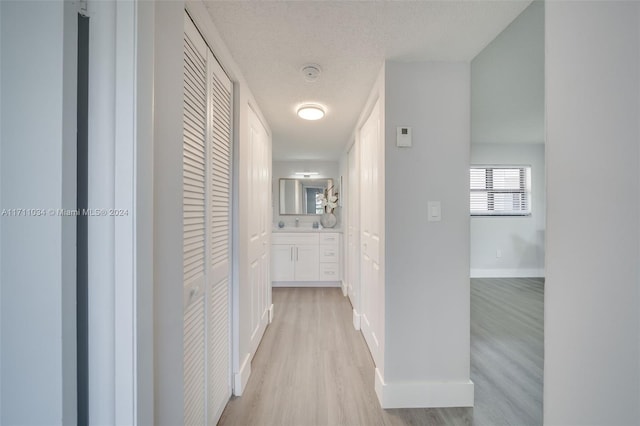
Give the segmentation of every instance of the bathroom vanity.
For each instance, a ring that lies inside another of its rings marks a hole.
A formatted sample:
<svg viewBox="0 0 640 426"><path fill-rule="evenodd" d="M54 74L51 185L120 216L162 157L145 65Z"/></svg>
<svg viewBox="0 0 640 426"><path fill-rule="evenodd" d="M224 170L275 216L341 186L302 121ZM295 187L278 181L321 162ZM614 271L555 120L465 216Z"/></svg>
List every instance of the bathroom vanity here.
<svg viewBox="0 0 640 426"><path fill-rule="evenodd" d="M333 229L313 229L286 228L275 230L272 235L272 256L271 278L273 287L341 287L341 266L340 245L341 233Z"/></svg>

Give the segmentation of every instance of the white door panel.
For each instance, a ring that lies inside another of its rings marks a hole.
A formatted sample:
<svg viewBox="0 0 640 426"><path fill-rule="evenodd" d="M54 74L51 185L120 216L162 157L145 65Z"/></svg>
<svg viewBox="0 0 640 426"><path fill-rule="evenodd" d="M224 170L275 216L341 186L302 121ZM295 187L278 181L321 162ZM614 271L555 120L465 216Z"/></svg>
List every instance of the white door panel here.
<svg viewBox="0 0 640 426"><path fill-rule="evenodd" d="M361 325L362 331L376 365L381 366L381 340L384 324L383 309L381 303L384 299L384 289L381 285L382 281L380 274L380 237L381 229L380 212L381 207L380 184L380 153L382 148L380 130L379 105L376 103L369 117L361 129L360 134L360 225L361 229L360 254L361 263L360 268L360 276L361 308L362 312Z"/></svg>
<svg viewBox="0 0 640 426"><path fill-rule="evenodd" d="M297 245L294 247L295 279L298 281L314 281L319 279L319 250L318 245Z"/></svg>
<svg viewBox="0 0 640 426"><path fill-rule="evenodd" d="M359 186L358 151L358 143L355 143L348 153L348 196L347 200L348 214L347 271L348 293L352 304L356 312L360 313L360 241L359 231L360 227L359 197L355 196L359 193Z"/></svg>
<svg viewBox="0 0 640 426"><path fill-rule="evenodd" d="M251 329L250 346L252 355L258 346L268 322L268 312L271 301L270 266L270 228L271 216L264 213L270 211L271 207L270 199L271 187L270 179L271 157L267 132L253 109L248 106L249 124L249 139L247 172L249 176L247 192L249 196L248 224L249 230L248 253L251 270L250 274L251 310Z"/></svg>
<svg viewBox="0 0 640 426"><path fill-rule="evenodd" d="M273 267L271 271L272 281L294 281L294 245L272 245L272 263Z"/></svg>
<svg viewBox="0 0 640 426"><path fill-rule="evenodd" d="M183 353L184 361L184 424L189 425L216 425L231 394L230 326L231 238L231 121L232 85L187 14L185 13L184 55L183 148L183 222L184 346Z"/></svg>

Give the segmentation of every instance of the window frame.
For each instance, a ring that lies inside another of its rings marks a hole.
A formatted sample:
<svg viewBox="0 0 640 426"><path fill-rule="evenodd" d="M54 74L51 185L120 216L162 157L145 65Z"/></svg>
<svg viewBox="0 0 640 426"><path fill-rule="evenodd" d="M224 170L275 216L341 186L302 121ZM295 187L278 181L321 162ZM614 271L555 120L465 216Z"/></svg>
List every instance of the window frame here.
<svg viewBox="0 0 640 426"><path fill-rule="evenodd" d="M532 214L532 167L530 164L473 164L469 166L469 197L470 202L469 211L471 217L530 217ZM488 200L498 193L515 194L522 194L527 205L528 209L519 211L515 210L507 211L509 210L493 210L494 204ZM525 173L524 177L520 176L520 182L523 186L517 189L507 189L493 188L495 181L493 178L493 171L497 169L519 169L521 173ZM487 192L487 210L472 210L471 196L476 192ZM472 178L471 174L473 169L484 169L486 174L485 180L486 182L485 188L481 189L473 189L471 180ZM493 208L489 209L490 205Z"/></svg>

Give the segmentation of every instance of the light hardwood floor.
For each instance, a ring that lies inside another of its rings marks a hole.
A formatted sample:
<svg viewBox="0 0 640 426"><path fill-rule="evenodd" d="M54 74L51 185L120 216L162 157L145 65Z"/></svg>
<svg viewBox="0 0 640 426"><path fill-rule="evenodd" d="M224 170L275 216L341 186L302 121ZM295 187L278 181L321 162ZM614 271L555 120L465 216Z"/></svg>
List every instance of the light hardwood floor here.
<svg viewBox="0 0 640 426"><path fill-rule="evenodd" d="M485 426L511 425L520 426L543 425L543 318L544 284L543 279L507 278L500 279L471 279L471 378L475 385L474 425Z"/></svg>
<svg viewBox="0 0 640 426"><path fill-rule="evenodd" d="M485 298L472 295L472 317L482 317L474 309L489 313L488 326L483 321L477 330L481 335L477 342L472 335L472 346L477 346L489 355L486 361L476 360L472 352L472 381L477 374L476 401L483 402L475 408L419 409L381 410L374 391L374 366L361 333L353 329L351 318L351 306L338 288L274 288L273 293L275 315L273 323L268 327L262 342L252 363L252 374L243 396L231 398L218 425L240 425L244 426L281 425L309 426L316 425L446 425L495 424L532 425L538 423L526 423L530 417L521 417L519 423L499 421L513 417L504 417L509 410L499 408L494 405L515 405L510 397L504 400L501 394L480 398L479 392L486 390L493 391L495 377L489 371L497 369L500 377L505 375L504 362L493 365L499 355L483 348L483 344L495 345L488 336L491 319L497 315L496 310L474 306L473 298L478 298L482 304ZM476 291L472 282L472 294Z"/></svg>

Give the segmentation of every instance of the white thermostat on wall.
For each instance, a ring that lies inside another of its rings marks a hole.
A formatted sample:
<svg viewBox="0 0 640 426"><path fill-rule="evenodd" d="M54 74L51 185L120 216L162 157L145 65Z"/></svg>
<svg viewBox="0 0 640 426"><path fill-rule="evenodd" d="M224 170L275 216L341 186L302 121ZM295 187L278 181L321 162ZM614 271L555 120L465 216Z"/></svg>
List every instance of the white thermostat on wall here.
<svg viewBox="0 0 640 426"><path fill-rule="evenodd" d="M412 131L411 127L402 126L397 128L397 147L412 147Z"/></svg>

